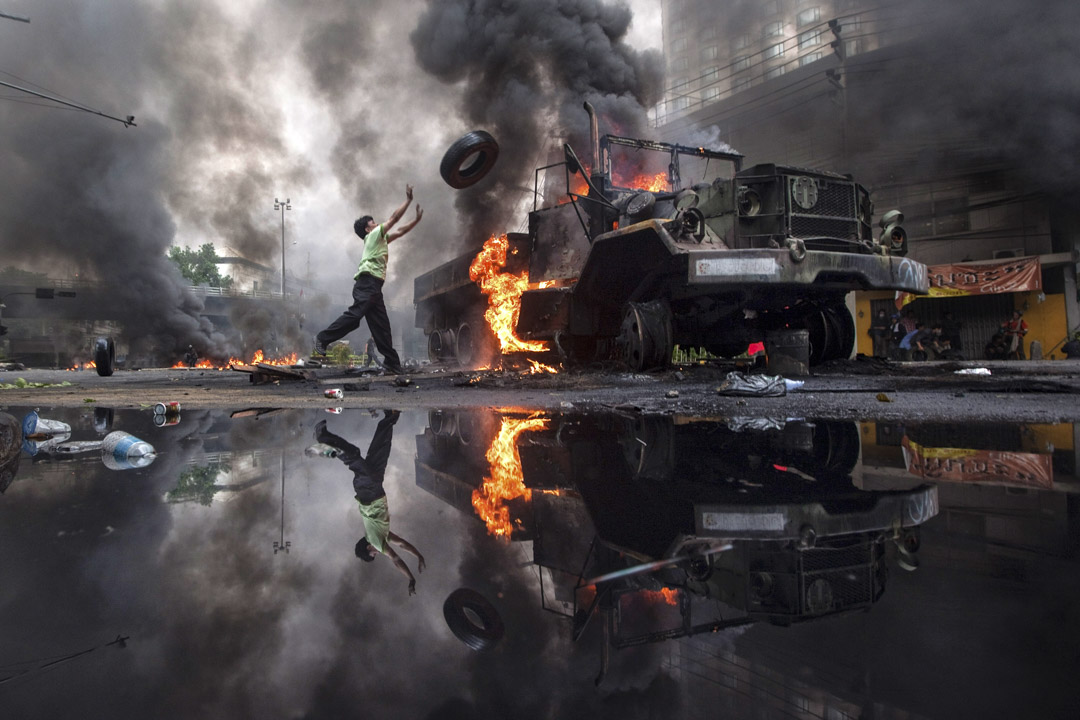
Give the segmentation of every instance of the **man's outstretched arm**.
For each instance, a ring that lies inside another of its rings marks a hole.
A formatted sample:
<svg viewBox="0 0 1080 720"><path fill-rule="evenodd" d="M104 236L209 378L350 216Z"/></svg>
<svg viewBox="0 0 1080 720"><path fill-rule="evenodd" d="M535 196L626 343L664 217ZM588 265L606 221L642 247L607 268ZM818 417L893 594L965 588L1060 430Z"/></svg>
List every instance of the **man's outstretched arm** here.
<svg viewBox="0 0 1080 720"><path fill-rule="evenodd" d="M421 207L417 204L416 211L416 215L414 219L408 223L393 231L389 232L386 239L388 243L400 237L408 232L418 224L422 218L423 212Z"/></svg>
<svg viewBox="0 0 1080 720"><path fill-rule="evenodd" d="M394 211L389 219L384 224L384 229L387 231L401 219L407 209L413 198L413 186L406 184L406 200Z"/></svg>
<svg viewBox="0 0 1080 720"><path fill-rule="evenodd" d="M391 560L397 569L405 575L409 579L408 590L410 596L415 594L415 579L411 572L406 564L388 544L384 551Z"/></svg>
<svg viewBox="0 0 1080 720"><path fill-rule="evenodd" d="M425 561L422 555L415 547L405 540L391 531L388 534L388 540L397 544L404 550L414 555L419 560L418 571L421 572L426 568Z"/></svg>

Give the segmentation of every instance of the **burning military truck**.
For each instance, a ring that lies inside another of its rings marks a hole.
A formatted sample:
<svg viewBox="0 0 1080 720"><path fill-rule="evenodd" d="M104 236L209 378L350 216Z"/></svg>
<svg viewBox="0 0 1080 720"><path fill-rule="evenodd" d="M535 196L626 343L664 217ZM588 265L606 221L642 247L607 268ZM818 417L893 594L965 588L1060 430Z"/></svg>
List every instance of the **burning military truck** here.
<svg viewBox="0 0 1080 720"><path fill-rule="evenodd" d="M743 168L740 153L599 134L598 121L588 102L593 153L588 166L567 143L562 162L537 169L527 233L512 233L490 240L483 251L460 256L414 279L415 325L425 331L431 361L455 361L468 368L494 364L501 355L520 351L556 353L562 365L585 365L598 361L621 361L636 371L668 366L675 346L701 347L720 357L738 356L752 343L806 329L810 365L850 356L855 341L854 323L844 299L852 289L927 292L927 267L906 257L907 241L899 211L886 212L880 236L875 238L869 192L850 177L828 172L768 164ZM496 303L511 305L508 328L493 327ZM489 282L492 264L511 284ZM462 163L483 163L483 152L477 160L460 153ZM561 186L553 192L553 176Z"/></svg>

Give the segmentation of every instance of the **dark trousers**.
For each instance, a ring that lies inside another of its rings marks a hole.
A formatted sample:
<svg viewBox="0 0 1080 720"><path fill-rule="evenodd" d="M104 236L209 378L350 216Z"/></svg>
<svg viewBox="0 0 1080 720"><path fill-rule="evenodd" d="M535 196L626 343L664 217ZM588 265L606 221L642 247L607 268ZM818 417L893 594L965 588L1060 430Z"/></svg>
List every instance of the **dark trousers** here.
<svg viewBox="0 0 1080 720"><path fill-rule="evenodd" d="M387 417L379 422L369 446L366 459L357 447L327 429L324 425L320 425L316 434L316 441L332 446L341 452L337 457L354 473L353 484L356 499L362 503L369 504L380 497L384 496L383 481L385 470L390 454L395 417Z"/></svg>
<svg viewBox="0 0 1080 720"><path fill-rule="evenodd" d="M362 319L366 318L371 335L379 352L384 356L384 364L390 368L400 368L402 362L392 344L391 328L382 293L383 280L363 272L355 282L352 293L353 303L344 313L316 336L317 341L324 347L344 337L358 328Z"/></svg>

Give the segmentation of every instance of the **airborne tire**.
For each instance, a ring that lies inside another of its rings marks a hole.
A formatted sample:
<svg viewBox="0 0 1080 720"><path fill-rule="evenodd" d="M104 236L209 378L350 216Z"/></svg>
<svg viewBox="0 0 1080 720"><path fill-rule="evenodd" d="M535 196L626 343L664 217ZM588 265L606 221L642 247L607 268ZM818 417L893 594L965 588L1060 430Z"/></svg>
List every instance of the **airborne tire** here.
<svg viewBox="0 0 1080 720"><path fill-rule="evenodd" d="M444 603L443 612L447 624L454 635L472 649L480 651L492 648L504 635L504 626L500 615L491 603L481 594L468 588L460 588L449 595Z"/></svg>
<svg viewBox="0 0 1080 720"><path fill-rule="evenodd" d="M464 189L476 183L488 174L493 167L499 155L499 145L489 133L480 130L468 133L452 144L443 156L440 166L440 174L446 183L456 189Z"/></svg>
<svg viewBox="0 0 1080 720"><path fill-rule="evenodd" d="M112 338L106 337L100 337L95 340L93 357L96 369L98 375L103 377L112 376L114 368L115 348Z"/></svg>

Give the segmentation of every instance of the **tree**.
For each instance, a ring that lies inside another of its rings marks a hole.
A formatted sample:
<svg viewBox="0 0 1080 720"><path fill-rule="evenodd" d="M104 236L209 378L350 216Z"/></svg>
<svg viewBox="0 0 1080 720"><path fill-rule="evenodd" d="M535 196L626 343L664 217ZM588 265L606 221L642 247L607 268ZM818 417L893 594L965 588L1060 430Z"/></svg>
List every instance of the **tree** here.
<svg viewBox="0 0 1080 720"><path fill-rule="evenodd" d="M233 280L230 276L222 276L218 269L217 262L219 258L212 243L205 243L196 250L174 246L169 249L168 256L172 261L176 263L182 275L194 285L206 284L217 287L228 288L232 286Z"/></svg>

